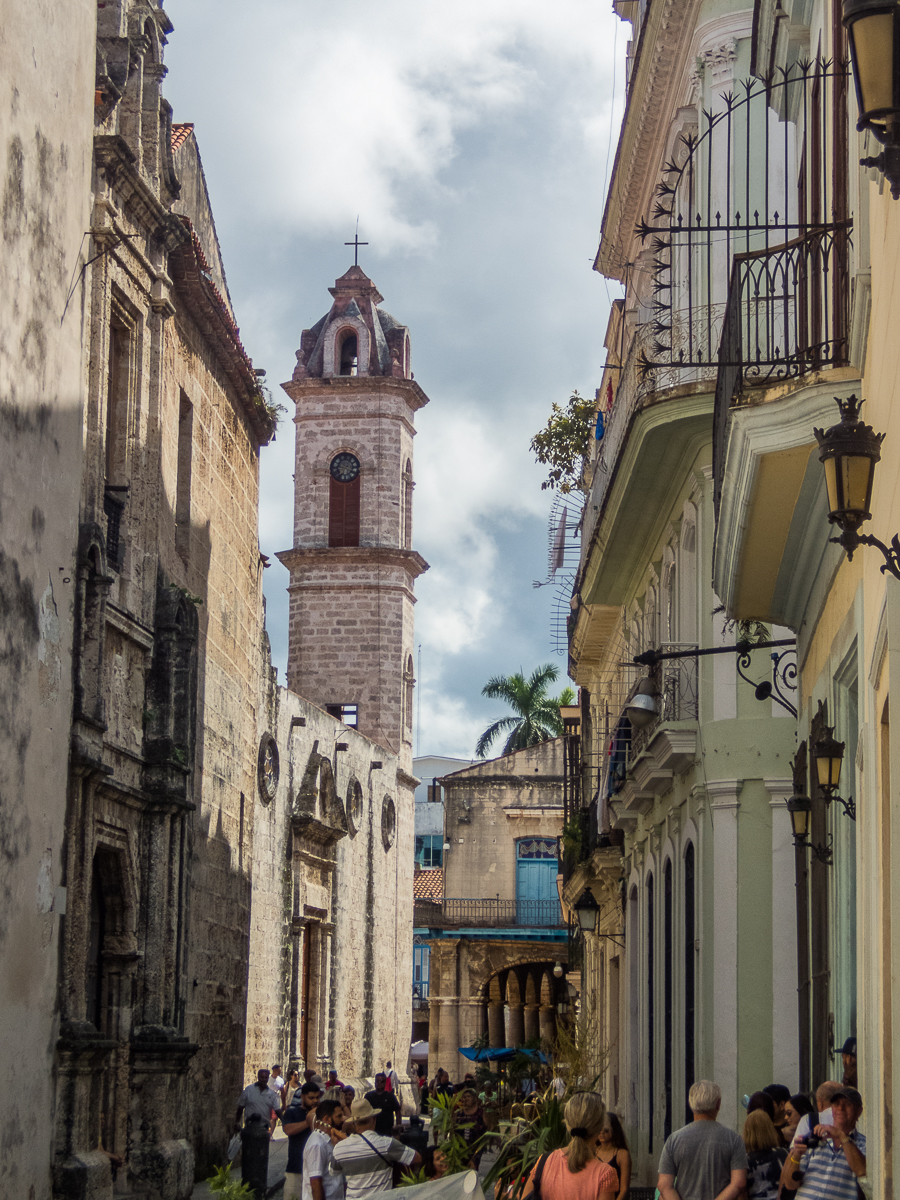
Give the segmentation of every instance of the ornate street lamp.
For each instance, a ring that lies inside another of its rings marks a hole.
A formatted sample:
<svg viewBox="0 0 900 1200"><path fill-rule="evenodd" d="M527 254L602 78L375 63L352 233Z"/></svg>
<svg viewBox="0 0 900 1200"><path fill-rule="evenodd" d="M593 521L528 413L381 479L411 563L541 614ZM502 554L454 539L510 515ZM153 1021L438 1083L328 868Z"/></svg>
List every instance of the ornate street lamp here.
<svg viewBox="0 0 900 1200"><path fill-rule="evenodd" d="M795 844L807 844L812 805L809 796L792 795L787 802L787 806L791 821Z"/></svg>
<svg viewBox="0 0 900 1200"><path fill-rule="evenodd" d="M574 910L582 933L591 933L595 931L599 909L596 899L590 889L585 889L574 906Z"/></svg>
<svg viewBox="0 0 900 1200"><path fill-rule="evenodd" d="M881 550L886 560L881 569L900 580L900 538L894 535L890 548L874 536L858 534L859 525L871 518L870 508L875 466L880 459L880 449L884 434L876 432L858 418L862 402L854 395L845 400L835 397L841 414L841 421L824 432L820 429L813 430L820 447L820 458L825 470L830 522L841 528L841 536L830 540L842 546L850 559L859 545L875 545Z"/></svg>
<svg viewBox="0 0 900 1200"><path fill-rule="evenodd" d="M811 844L809 839L812 802L809 797L794 794L787 801L787 808L790 816L795 846L807 847L811 850L813 858L827 865L832 862L832 852L829 846L816 846Z"/></svg>
<svg viewBox="0 0 900 1200"><path fill-rule="evenodd" d="M843 23L847 29L859 109L858 130L868 129L885 148L879 156L861 160L861 165L879 169L890 183L893 198L900 200L900 75L900 6L891 0L844 0L842 11Z"/></svg>
<svg viewBox="0 0 900 1200"><path fill-rule="evenodd" d="M824 735L815 743L814 756L819 787L823 793L827 804L836 799L843 807L844 811L852 820L856 820L855 805L852 798L846 800L836 794L840 783L841 767L846 744L836 741L833 735L833 728L827 728Z"/></svg>

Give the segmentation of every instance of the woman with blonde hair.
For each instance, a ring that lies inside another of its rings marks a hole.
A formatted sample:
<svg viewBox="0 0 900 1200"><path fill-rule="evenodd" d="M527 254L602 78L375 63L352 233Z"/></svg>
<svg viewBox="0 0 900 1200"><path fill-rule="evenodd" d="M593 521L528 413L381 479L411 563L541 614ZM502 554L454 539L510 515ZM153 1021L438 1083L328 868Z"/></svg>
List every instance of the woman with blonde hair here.
<svg viewBox="0 0 900 1200"><path fill-rule="evenodd" d="M781 1173L788 1151L782 1144L780 1135L768 1113L762 1109L757 1109L747 1115L743 1129L743 1138L748 1155L747 1190L749 1200L777 1200Z"/></svg>
<svg viewBox="0 0 900 1200"><path fill-rule="evenodd" d="M606 1123L606 1108L599 1094L589 1092L578 1092L571 1097L565 1106L564 1121L571 1137L567 1147L556 1150L539 1160L531 1176L531 1190L525 1194L540 1200L615 1200L619 1189L615 1170L598 1159L595 1152L596 1142Z"/></svg>

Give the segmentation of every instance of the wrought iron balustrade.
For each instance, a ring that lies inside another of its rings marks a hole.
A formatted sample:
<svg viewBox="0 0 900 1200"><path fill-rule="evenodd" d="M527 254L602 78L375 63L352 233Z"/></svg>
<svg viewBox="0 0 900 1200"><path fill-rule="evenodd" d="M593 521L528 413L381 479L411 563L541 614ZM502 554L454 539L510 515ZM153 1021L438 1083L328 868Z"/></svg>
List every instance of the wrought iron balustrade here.
<svg viewBox="0 0 900 1200"><path fill-rule="evenodd" d="M417 900L414 905L414 925L418 927L509 928L518 926L541 927L562 927L561 909L558 899L542 900L519 900L447 898L439 901L427 901Z"/></svg>
<svg viewBox="0 0 900 1200"><path fill-rule="evenodd" d="M639 362L640 370L651 378L676 368L689 373L714 368L720 392L733 396L738 387L845 363L849 283L847 251L850 227L846 179L847 64L818 58L775 71L770 78L735 81L732 91L719 95L713 109L701 111L698 128L683 135L663 170L653 209L635 231L654 253L651 308L653 340Z"/></svg>
<svg viewBox="0 0 900 1200"><path fill-rule="evenodd" d="M715 506L719 507L729 411L744 388L778 381L846 363L849 294L846 285L850 239L850 221L809 231L781 245L734 256L720 348L715 400L713 461Z"/></svg>
<svg viewBox="0 0 900 1200"><path fill-rule="evenodd" d="M698 662L694 656L660 662L656 669L659 692L659 710L654 720L642 728L633 730L628 755L629 764L640 755L649 743L661 723L698 720ZM696 644L678 643L663 643L657 648L659 653L687 652L698 649Z"/></svg>

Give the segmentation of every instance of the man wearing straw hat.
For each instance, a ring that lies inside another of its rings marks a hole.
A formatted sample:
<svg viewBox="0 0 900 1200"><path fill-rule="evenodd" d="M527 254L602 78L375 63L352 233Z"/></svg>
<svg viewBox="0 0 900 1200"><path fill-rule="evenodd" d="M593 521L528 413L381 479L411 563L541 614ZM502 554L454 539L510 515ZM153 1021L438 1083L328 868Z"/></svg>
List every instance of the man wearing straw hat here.
<svg viewBox="0 0 900 1200"><path fill-rule="evenodd" d="M355 1099L351 1106L351 1118L357 1131L335 1146L333 1169L345 1176L347 1184L346 1200L359 1200L374 1193L391 1190L393 1179L393 1164L399 1163L406 1167L420 1165L421 1155L392 1137L374 1132L378 1111L365 1099Z"/></svg>

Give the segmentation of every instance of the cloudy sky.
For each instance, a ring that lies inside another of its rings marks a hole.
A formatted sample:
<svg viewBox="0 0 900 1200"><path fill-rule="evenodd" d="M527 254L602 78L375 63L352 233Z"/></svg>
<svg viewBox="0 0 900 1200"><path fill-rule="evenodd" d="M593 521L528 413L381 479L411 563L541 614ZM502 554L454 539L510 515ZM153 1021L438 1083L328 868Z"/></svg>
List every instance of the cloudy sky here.
<svg viewBox="0 0 900 1200"><path fill-rule="evenodd" d="M231 293L245 346L281 400L294 409L277 385L291 376L300 335L331 307L327 287L354 261L345 245L360 220L360 263L385 297L384 308L410 327L414 374L432 402L417 415L415 545L432 567L417 583L416 642L421 645L416 753L471 756L477 734L505 709L479 695L488 677L554 660L565 676L565 659L552 651L553 587L532 588L547 571L547 522L552 498L527 447L555 400L563 404L574 387L587 396L598 386L611 288L591 269L621 112L626 27L613 16L609 0L455 0L451 6L431 0L329 0L325 4L299 0L167 0L175 30L168 43L166 93L177 121L194 121L215 214ZM293 426L288 419L262 458L261 546L268 555L291 546ZM267 625L282 682L287 648L287 573L275 559L266 573Z"/></svg>

